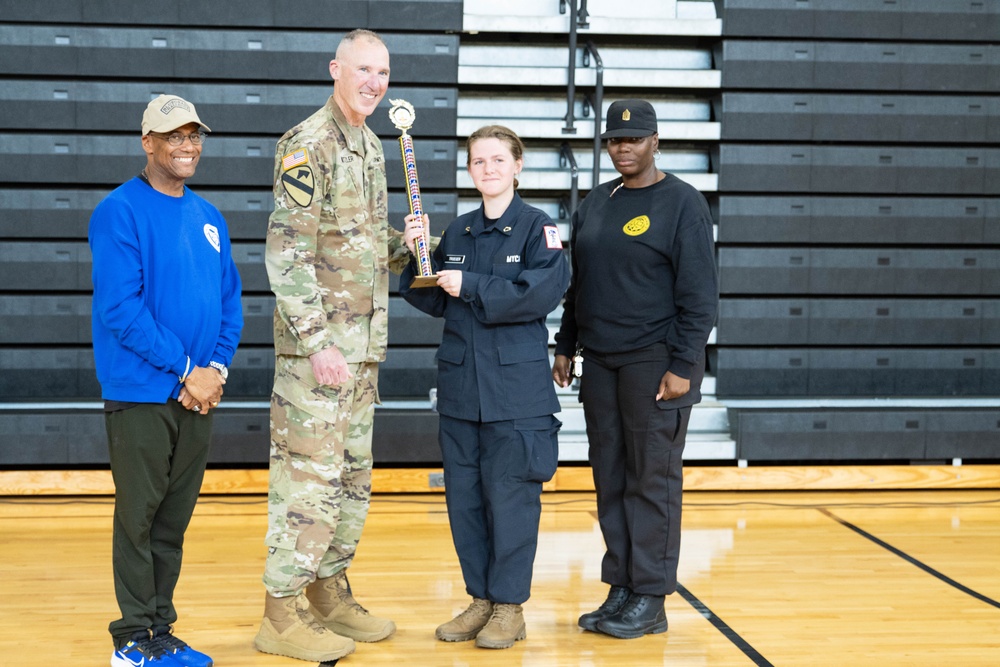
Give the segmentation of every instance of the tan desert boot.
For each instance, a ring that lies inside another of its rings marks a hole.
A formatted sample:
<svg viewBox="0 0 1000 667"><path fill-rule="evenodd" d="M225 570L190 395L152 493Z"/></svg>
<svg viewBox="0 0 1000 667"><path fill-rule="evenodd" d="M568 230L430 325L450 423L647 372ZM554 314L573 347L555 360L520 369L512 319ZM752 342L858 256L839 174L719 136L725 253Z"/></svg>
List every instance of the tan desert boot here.
<svg viewBox="0 0 1000 667"><path fill-rule="evenodd" d="M393 621L371 615L353 597L345 571L341 571L329 578L316 580L307 587L305 594L312 606L313 614L322 625L339 635L363 642L376 642L391 636L397 629Z"/></svg>
<svg viewBox="0 0 1000 667"><path fill-rule="evenodd" d="M355 644L353 640L336 634L317 622L309 610L308 601L303 593L297 595L279 598L270 595L266 595L264 616L260 629L254 640L255 648L262 652L306 660L313 662L323 662L336 660L354 652Z"/></svg>
<svg viewBox="0 0 1000 667"><path fill-rule="evenodd" d="M482 648L503 649L512 647L519 640L526 639L526 630L521 606L513 604L495 604L492 616L476 637L476 646Z"/></svg>
<svg viewBox="0 0 1000 667"><path fill-rule="evenodd" d="M484 599L474 598L469 607L453 619L439 626L436 630L436 638L442 641L451 642L467 641L475 638L483 627L487 624L493 612L493 603Z"/></svg>

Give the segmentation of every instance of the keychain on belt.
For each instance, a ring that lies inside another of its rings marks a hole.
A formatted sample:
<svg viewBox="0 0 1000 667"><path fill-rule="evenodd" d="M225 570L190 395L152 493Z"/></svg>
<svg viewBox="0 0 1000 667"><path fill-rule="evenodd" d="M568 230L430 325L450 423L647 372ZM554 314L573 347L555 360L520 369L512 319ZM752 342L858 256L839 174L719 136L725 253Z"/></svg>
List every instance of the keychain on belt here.
<svg viewBox="0 0 1000 667"><path fill-rule="evenodd" d="M572 375L574 378L578 378L582 377L583 369L583 355L582 357L583 348L578 346L574 355L572 358Z"/></svg>

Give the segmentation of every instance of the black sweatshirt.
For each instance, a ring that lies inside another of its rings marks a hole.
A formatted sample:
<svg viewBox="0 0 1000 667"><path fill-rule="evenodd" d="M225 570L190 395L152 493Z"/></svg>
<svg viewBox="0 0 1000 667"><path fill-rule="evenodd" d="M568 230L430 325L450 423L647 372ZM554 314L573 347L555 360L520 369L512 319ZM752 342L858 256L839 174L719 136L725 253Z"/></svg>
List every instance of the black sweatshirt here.
<svg viewBox="0 0 1000 667"><path fill-rule="evenodd" d="M556 354L572 356L577 344L601 354L627 352L666 342L670 356L669 370L680 377L690 378L695 364L700 362L718 311L718 283L713 240L713 225L708 205L699 191L669 173L660 182L644 188L619 187L621 178L602 184L590 192L573 216L571 233L572 279L566 295L560 331L556 336Z"/></svg>

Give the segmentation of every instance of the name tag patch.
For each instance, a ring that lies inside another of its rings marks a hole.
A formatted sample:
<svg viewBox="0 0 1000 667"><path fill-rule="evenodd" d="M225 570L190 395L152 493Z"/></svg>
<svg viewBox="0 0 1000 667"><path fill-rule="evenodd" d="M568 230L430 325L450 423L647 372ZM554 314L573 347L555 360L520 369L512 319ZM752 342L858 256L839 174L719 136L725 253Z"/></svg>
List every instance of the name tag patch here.
<svg viewBox="0 0 1000 667"><path fill-rule="evenodd" d="M445 259L445 263L465 263L465 255L447 255Z"/></svg>

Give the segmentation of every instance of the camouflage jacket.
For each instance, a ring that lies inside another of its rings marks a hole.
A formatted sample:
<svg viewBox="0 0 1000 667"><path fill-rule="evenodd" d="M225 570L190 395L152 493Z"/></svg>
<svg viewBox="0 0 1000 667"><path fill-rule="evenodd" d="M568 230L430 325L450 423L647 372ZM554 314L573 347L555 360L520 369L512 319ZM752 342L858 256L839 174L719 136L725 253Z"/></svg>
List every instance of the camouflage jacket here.
<svg viewBox="0 0 1000 667"><path fill-rule="evenodd" d="M387 342L388 270L399 273L411 258L401 233L389 226L384 155L380 140L366 125L360 128L351 127L332 96L324 107L280 137L276 147L274 185L275 206L268 225L265 260L271 288L275 294L274 341L277 354L308 356L335 344L349 363L384 360Z"/></svg>

